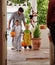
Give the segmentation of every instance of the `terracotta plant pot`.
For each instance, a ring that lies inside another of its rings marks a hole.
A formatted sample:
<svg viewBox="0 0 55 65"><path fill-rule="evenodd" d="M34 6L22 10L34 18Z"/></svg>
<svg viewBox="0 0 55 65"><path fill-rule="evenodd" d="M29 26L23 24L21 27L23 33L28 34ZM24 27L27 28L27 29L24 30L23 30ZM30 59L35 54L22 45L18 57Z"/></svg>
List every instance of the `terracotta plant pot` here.
<svg viewBox="0 0 55 65"><path fill-rule="evenodd" d="M41 43L41 39L39 38L32 38L32 44L33 50L39 50Z"/></svg>
<svg viewBox="0 0 55 65"><path fill-rule="evenodd" d="M48 27L45 25L40 25L40 29L46 29Z"/></svg>

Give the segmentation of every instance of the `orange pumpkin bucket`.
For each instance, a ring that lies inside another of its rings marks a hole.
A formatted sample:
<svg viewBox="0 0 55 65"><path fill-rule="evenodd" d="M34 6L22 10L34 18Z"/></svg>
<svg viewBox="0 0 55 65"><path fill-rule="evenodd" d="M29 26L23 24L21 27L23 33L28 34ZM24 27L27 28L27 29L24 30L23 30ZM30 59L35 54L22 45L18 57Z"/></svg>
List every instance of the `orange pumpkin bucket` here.
<svg viewBox="0 0 55 65"><path fill-rule="evenodd" d="M11 37L15 37L16 33L14 32L9 33L11 34Z"/></svg>
<svg viewBox="0 0 55 65"><path fill-rule="evenodd" d="M28 45L23 41L21 43L23 47Z"/></svg>

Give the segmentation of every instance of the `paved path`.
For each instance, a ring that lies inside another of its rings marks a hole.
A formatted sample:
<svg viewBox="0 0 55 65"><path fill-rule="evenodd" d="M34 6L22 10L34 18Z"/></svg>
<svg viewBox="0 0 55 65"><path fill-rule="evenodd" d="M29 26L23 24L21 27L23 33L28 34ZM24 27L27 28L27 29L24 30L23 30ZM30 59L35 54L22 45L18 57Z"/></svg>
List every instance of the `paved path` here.
<svg viewBox="0 0 55 65"><path fill-rule="evenodd" d="M8 52L7 57L8 58L7 65L49 65L49 49L40 49L39 51L35 51L31 50L32 51L26 50L28 51L23 50L20 52L15 51L17 50L11 50L11 48L8 48Z"/></svg>

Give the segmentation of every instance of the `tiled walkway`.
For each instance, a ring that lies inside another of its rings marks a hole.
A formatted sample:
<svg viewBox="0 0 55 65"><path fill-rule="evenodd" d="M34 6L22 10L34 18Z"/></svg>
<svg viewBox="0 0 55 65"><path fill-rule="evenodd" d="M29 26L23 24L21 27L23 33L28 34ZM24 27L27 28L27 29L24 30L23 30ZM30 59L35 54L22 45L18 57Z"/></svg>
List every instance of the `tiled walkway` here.
<svg viewBox="0 0 55 65"><path fill-rule="evenodd" d="M8 58L7 65L50 65L49 62L49 49L41 49L37 51L36 49L35 51L31 50L32 51L26 50L28 51L23 50L20 52L15 51L17 50L11 50L11 48L8 48L8 52L7 57Z"/></svg>

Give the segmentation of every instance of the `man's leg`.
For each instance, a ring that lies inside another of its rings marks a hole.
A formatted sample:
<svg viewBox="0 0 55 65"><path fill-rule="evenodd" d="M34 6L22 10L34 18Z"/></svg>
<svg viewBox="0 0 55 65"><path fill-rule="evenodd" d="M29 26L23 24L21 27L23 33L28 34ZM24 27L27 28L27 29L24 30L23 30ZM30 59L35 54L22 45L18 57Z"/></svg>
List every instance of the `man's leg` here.
<svg viewBox="0 0 55 65"><path fill-rule="evenodd" d="M54 65L55 65L55 45L54 47Z"/></svg>
<svg viewBox="0 0 55 65"><path fill-rule="evenodd" d="M14 42L14 38L12 36L12 48L10 49L14 50L15 49L14 46L15 48Z"/></svg>
<svg viewBox="0 0 55 65"><path fill-rule="evenodd" d="M27 46L24 46L24 49L27 49Z"/></svg>
<svg viewBox="0 0 55 65"><path fill-rule="evenodd" d="M21 42L21 38L20 36L17 40L17 50L20 51L21 51L22 47Z"/></svg>

